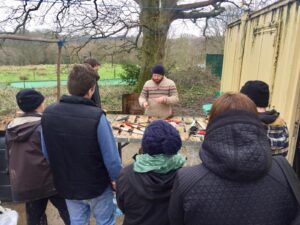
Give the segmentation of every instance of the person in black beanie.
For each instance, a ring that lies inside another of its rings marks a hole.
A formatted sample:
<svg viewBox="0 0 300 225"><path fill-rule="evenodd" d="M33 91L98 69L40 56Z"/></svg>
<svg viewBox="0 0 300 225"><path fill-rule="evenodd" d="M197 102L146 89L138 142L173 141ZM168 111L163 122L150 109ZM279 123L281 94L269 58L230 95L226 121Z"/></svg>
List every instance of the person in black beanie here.
<svg viewBox="0 0 300 225"><path fill-rule="evenodd" d="M139 105L145 109L145 114L149 116L153 116L158 117L163 119L173 116L172 105L176 104L179 100L176 86L174 82L165 76L165 70L162 65L158 64L153 67L151 73L152 71L152 79L147 81L144 85L141 93L139 99Z"/></svg>
<svg viewBox="0 0 300 225"><path fill-rule="evenodd" d="M70 219L65 200L58 195L55 188L51 170L49 165L41 150L41 117L44 110L44 96L38 91L31 89L23 89L16 94L16 101L23 114L9 123L6 132L6 136L8 163L12 194L12 198L14 202L25 202L27 222L28 225L34 225L47 224L47 218L45 213L48 201L50 200L53 205L58 209L61 217L66 225L70 224Z"/></svg>
<svg viewBox="0 0 300 225"><path fill-rule="evenodd" d="M169 220L166 212L168 208L169 200L173 183L177 170L182 167L186 159L182 156L177 154L181 147L182 143L179 133L172 125L162 120L158 120L151 123L146 129L142 141L143 154L136 156L133 164L128 166L122 170L117 182L117 193L116 191L118 206L125 215L123 225L170 225Z"/></svg>
<svg viewBox="0 0 300 225"><path fill-rule="evenodd" d="M266 109L269 104L269 96L270 96L268 84L262 81L258 80L253 80L255 81L250 81L246 82L244 86L241 88L240 92L244 94L250 98L256 105L259 113L259 117L265 126L267 130L272 152L273 155L279 155L286 156L288 152L289 140L289 134L287 126L284 120L280 117L280 113L274 109L269 111Z"/></svg>
<svg viewBox="0 0 300 225"><path fill-rule="evenodd" d="M39 109L43 107L44 97L41 93L33 89L24 89L20 91L19 91L16 96L16 100L19 107L23 112L26 112L43 111L43 109Z"/></svg>

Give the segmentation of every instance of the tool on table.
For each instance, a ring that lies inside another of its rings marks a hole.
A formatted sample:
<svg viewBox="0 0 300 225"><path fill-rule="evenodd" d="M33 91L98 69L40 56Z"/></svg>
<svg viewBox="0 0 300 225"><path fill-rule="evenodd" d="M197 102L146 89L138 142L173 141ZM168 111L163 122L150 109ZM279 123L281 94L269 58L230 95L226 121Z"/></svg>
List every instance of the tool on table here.
<svg viewBox="0 0 300 225"><path fill-rule="evenodd" d="M130 133L138 134L143 135L144 133L144 132L140 130L127 128L123 126L119 127L113 126L113 129L120 131L118 132L124 131Z"/></svg>
<svg viewBox="0 0 300 225"><path fill-rule="evenodd" d="M136 128L143 127L145 128L147 126L140 124L142 123L131 123L127 121L125 121L124 124L128 126Z"/></svg>
<svg viewBox="0 0 300 225"><path fill-rule="evenodd" d="M145 131L145 127L141 127L137 124L132 124L125 122L125 125L132 128L132 129L136 129L141 131L144 132Z"/></svg>
<svg viewBox="0 0 300 225"><path fill-rule="evenodd" d="M129 117L129 115L122 117L116 119L116 121L127 121Z"/></svg>
<svg viewBox="0 0 300 225"><path fill-rule="evenodd" d="M172 118L168 118L164 120L167 122L172 123L172 122L178 124L183 123L183 121L171 119Z"/></svg>
<svg viewBox="0 0 300 225"><path fill-rule="evenodd" d="M190 136L193 135L204 135L206 134L205 129L203 129L199 122L195 120L196 121L193 121L189 130L189 134Z"/></svg>
<svg viewBox="0 0 300 225"><path fill-rule="evenodd" d="M199 130L197 134L201 135L205 135L206 133L206 131L204 130L200 130L200 132Z"/></svg>

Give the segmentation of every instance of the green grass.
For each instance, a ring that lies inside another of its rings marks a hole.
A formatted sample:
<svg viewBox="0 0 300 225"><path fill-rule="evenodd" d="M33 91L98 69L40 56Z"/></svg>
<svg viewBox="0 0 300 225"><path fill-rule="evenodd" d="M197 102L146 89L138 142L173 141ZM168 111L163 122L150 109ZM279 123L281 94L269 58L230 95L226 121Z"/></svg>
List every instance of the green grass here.
<svg viewBox="0 0 300 225"><path fill-rule="evenodd" d="M175 73L169 76L176 84L179 94L180 102L174 108L176 115L188 116L189 115L196 116L203 115L201 113L202 105L213 102L215 98L215 93L220 89L220 79L198 71L193 71L189 70ZM130 93L134 90L134 86L121 85L119 86L100 86L100 94L103 108L109 111L122 111L122 94ZM16 103L15 96L19 89L6 86L0 86L0 129L1 127L1 122L6 117L14 116L18 108ZM45 97L45 104L48 105L56 101L56 87L50 88L37 88ZM61 94L67 94L66 86L62 86Z"/></svg>
<svg viewBox="0 0 300 225"><path fill-rule="evenodd" d="M105 110L112 111L122 111L122 95L127 93L131 93L134 87L122 85L123 86L106 86L100 87L101 101L102 105ZM1 121L7 117L11 117L15 115L15 113L19 110L16 102L15 97L19 89L8 87L0 88L0 131L1 129ZM56 88L37 88L36 90L40 91L45 97L45 104L46 106L52 103L56 102ZM61 94L67 94L67 90L66 87L61 87Z"/></svg>
<svg viewBox="0 0 300 225"><path fill-rule="evenodd" d="M0 83L8 83L17 81L21 81L20 77L27 77L27 81L37 81L56 80L56 65L30 65L26 66L0 66ZM123 72L122 66L118 64L113 66L110 64L103 64L98 71L100 75L100 80L109 79L119 78ZM72 65L65 64L61 66L61 80L66 80Z"/></svg>

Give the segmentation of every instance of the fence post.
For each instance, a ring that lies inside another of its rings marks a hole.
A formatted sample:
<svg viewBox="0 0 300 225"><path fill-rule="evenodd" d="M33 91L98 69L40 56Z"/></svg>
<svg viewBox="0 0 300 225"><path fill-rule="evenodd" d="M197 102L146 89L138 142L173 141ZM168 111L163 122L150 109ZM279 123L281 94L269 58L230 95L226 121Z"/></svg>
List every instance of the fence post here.
<svg viewBox="0 0 300 225"><path fill-rule="evenodd" d="M59 100L61 93L61 84L60 80L61 64L61 58L62 48L64 45L64 40L59 40L57 43L58 47L58 51L57 64L57 72L56 70L57 76L57 101Z"/></svg>

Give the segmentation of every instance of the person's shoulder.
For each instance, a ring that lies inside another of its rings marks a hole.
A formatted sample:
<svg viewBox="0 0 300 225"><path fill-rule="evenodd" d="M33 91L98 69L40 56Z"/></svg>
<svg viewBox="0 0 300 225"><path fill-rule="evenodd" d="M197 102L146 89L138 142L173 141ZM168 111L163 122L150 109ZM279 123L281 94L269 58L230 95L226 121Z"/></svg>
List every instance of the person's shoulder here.
<svg viewBox="0 0 300 225"><path fill-rule="evenodd" d="M122 167L121 173L125 174L129 173L133 171L133 164L131 164L127 166L123 168Z"/></svg>
<svg viewBox="0 0 300 225"><path fill-rule="evenodd" d="M155 84L152 80L147 80L149 81L146 81L143 87L144 90L147 90L152 88L156 85Z"/></svg>
<svg viewBox="0 0 300 225"><path fill-rule="evenodd" d="M205 177L205 175L209 172L202 164L198 164L200 165L197 165L189 167L184 167L178 170L177 173L177 179L176 177L178 189L180 189L182 193L184 193L188 191L197 183Z"/></svg>
<svg viewBox="0 0 300 225"><path fill-rule="evenodd" d="M33 126L37 126L41 124L41 117L31 116L24 116L15 118L7 125L7 129L10 129L19 126L25 125L27 127Z"/></svg>
<svg viewBox="0 0 300 225"><path fill-rule="evenodd" d="M269 125L274 126L286 126L286 124L285 120L281 117L279 116L274 122Z"/></svg>
<svg viewBox="0 0 300 225"><path fill-rule="evenodd" d="M168 85L173 86L175 86L175 82L171 79L167 77L165 77L165 81Z"/></svg>
<svg viewBox="0 0 300 225"><path fill-rule="evenodd" d="M48 113L46 112L50 111L55 108L60 104L62 104L60 102L57 102L53 103L47 106L44 111L43 114Z"/></svg>
<svg viewBox="0 0 300 225"><path fill-rule="evenodd" d="M121 169L118 179L119 183L121 181L122 183L122 180L125 180L127 183L129 175L133 172L133 164L131 164Z"/></svg>
<svg viewBox="0 0 300 225"><path fill-rule="evenodd" d="M177 171L177 175L179 182L183 184L188 183L192 182L190 181L201 179L208 171L202 164L198 164L200 165L197 165L189 167L184 167L180 169Z"/></svg>
<svg viewBox="0 0 300 225"><path fill-rule="evenodd" d="M178 176L181 176L185 177L190 174L197 173L200 171L202 171L204 168L202 164L198 164L200 165L196 165L188 167L183 167L179 169L177 173L178 173Z"/></svg>
<svg viewBox="0 0 300 225"><path fill-rule="evenodd" d="M267 175L273 177L273 179L277 181L279 183L288 187L288 184L284 174L281 168L282 167L278 165L280 164L287 163L288 166L288 163L284 157L282 156L272 156L272 163Z"/></svg>
<svg viewBox="0 0 300 225"><path fill-rule="evenodd" d="M154 84L153 80L149 79L151 80L147 80L144 85L147 86L152 86Z"/></svg>

